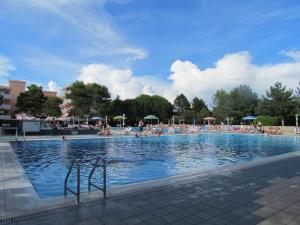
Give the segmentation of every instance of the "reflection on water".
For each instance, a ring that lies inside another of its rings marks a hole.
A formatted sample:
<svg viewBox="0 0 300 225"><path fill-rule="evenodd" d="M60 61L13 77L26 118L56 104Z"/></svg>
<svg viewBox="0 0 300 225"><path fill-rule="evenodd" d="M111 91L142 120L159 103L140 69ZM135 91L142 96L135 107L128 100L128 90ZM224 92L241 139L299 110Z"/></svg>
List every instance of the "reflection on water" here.
<svg viewBox="0 0 300 225"><path fill-rule="evenodd" d="M216 134L202 134L200 135L191 135L169 136L137 138L129 137L115 138L74 140L62 141L55 140L47 141L32 141L12 143L18 158L40 196L44 198L63 195L63 185L68 166L71 160L75 158L81 161L84 165L82 168L82 190L87 191L87 178L88 174L91 169L90 162L100 155L104 157L110 162L108 166L108 186L118 185L160 178L192 171L197 170L213 168L220 165L230 164L252 160L258 158L299 150L300 148L300 138L278 136L274 137L258 135ZM95 182L101 182L100 176Z"/></svg>

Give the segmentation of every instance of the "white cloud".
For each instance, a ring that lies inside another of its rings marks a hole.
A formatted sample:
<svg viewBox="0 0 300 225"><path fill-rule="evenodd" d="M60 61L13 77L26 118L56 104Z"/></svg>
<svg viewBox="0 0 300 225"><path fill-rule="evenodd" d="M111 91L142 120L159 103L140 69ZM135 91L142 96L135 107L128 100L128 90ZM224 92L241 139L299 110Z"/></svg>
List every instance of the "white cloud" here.
<svg viewBox="0 0 300 225"><path fill-rule="evenodd" d="M62 96L62 89L61 87L57 85L57 83L53 81L49 81L48 84L48 89L49 91L53 91L57 92L58 97L59 96Z"/></svg>
<svg viewBox="0 0 300 225"><path fill-rule="evenodd" d="M91 45L91 47L85 47L79 50L84 56L107 55L124 55L128 61L134 61L139 59L143 59L147 57L147 53L144 49L133 46L127 43L124 39L121 34L116 31L112 26L112 17L105 12L104 6L107 0L32 0L27 0L26 2L36 8L48 11L63 19L68 23L78 29L88 41ZM93 13L93 10L89 10L89 7L94 7L97 3L97 13Z"/></svg>
<svg viewBox="0 0 300 225"><path fill-rule="evenodd" d="M165 96L170 98L175 94L171 94L166 84L149 76L141 76L143 77L134 76L131 69L117 69L111 66L106 65L102 64L91 64L82 68L80 74L77 79L86 83L90 83L95 82L107 86L112 95L113 98L119 95L121 99L133 98L143 93L144 94L154 95L157 94Z"/></svg>
<svg viewBox="0 0 300 225"><path fill-rule="evenodd" d="M171 69L172 74L168 77L172 82L172 89L185 93L188 97L199 96L211 102L211 97L216 90L221 88L228 90L240 84L247 84L260 94L264 94L265 90L267 89L277 81L281 82L289 87L294 88L296 87L300 78L300 61L298 60L286 63L270 64L260 66L252 63L250 54L245 51L226 55L221 59L216 62L214 67L202 70L192 63L188 61L183 61L177 60L172 64Z"/></svg>
<svg viewBox="0 0 300 225"><path fill-rule="evenodd" d="M78 78L86 83L96 82L107 86L114 96L118 95L122 98L131 98L143 93L152 95L157 94L164 96L172 102L177 94L184 93L190 99L196 96L201 97L211 104L211 99L216 90L221 88L229 90L238 85L243 84L248 84L259 94L264 94L266 90L277 81L281 82L291 88L295 88L299 82L300 76L300 60L284 63L261 65L255 65L252 61L251 55L245 51L235 53L226 55L215 63L214 67L201 69L196 65L189 61L185 61L177 60L173 62L170 69L171 73L168 78L172 82L162 79L159 80L149 76L135 76L131 69L117 69L113 67L102 64L91 64L83 67Z"/></svg>
<svg viewBox="0 0 300 225"><path fill-rule="evenodd" d="M16 69L14 65L11 63L9 59L0 55L0 77L7 77L11 71L12 71Z"/></svg>
<svg viewBox="0 0 300 225"><path fill-rule="evenodd" d="M281 51L281 54L285 55L295 60L300 60L300 51L294 50L291 50L287 51Z"/></svg>
<svg viewBox="0 0 300 225"><path fill-rule="evenodd" d="M113 97L117 97L115 96L118 95L122 98L130 98L138 95L141 90L143 89L143 85L132 75L132 71L129 69L118 69L102 64L90 64L90 65L83 67L79 76L78 79L83 81L86 83L90 83L94 82L99 83L108 87L109 91L113 94Z"/></svg>

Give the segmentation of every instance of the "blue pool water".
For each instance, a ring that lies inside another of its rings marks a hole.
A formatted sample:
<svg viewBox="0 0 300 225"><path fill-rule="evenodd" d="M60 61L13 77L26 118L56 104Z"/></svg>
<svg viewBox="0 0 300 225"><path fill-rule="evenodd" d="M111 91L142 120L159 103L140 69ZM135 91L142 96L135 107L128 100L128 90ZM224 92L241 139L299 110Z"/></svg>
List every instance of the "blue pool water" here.
<svg viewBox="0 0 300 225"><path fill-rule="evenodd" d="M300 139L296 137L231 134L211 134L167 136L138 138L130 137L74 140L62 141L58 140L36 141L32 141L12 143L14 149L19 160L41 198L46 198L59 196L63 196L63 186L68 166L70 161L75 158L86 164L82 169L81 190L87 191L87 177L91 168L88 163L100 155L114 162L108 165L108 186L120 185L171 176L193 171L214 168L218 166L223 165L238 163L264 157L300 150ZM74 186L75 179L71 179L71 186Z"/></svg>

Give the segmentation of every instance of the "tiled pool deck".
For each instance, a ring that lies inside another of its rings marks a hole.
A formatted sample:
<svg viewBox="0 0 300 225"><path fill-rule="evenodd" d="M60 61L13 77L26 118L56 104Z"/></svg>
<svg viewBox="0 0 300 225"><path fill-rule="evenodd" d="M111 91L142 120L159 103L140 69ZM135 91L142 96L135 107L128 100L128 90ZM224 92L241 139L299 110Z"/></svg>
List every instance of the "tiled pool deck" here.
<svg viewBox="0 0 300 225"><path fill-rule="evenodd" d="M229 166L199 174L197 173L159 180L159 181L129 186L120 190L116 189L109 193L109 198L105 201L101 199L88 204L83 204L77 207L71 207L60 210L51 210L39 216L24 218L20 220L9 222L5 221L6 224L41 225L65 225L78 224L82 225L121 224L177 224L188 225L192 224L229 225L242 224L240 225L257 224L266 225L270 224L279 225L300 225L300 152L294 152L236 166ZM41 208L45 209L56 208L66 203L73 203L73 198L63 200L59 199L51 201L40 200L30 185L29 180L16 160L11 147L4 143L0 147L0 161L1 165L0 182L0 218L29 213L33 209Z"/></svg>

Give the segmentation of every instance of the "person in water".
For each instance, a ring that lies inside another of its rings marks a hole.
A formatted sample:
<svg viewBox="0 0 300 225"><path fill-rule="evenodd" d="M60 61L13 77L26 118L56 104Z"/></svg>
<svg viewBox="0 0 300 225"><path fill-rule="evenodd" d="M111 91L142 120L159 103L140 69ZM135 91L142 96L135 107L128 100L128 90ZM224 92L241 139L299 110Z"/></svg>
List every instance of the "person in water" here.
<svg viewBox="0 0 300 225"><path fill-rule="evenodd" d="M139 132L142 133L143 132L143 128L144 124L143 120L140 120L138 124Z"/></svg>

